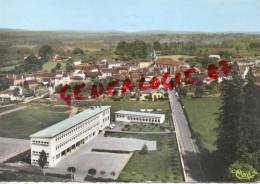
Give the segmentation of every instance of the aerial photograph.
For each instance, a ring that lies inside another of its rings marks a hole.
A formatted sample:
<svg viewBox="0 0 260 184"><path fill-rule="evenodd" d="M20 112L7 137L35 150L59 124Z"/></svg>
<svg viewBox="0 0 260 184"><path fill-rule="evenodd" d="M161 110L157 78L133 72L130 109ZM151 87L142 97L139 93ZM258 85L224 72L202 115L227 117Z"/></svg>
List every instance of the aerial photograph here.
<svg viewBox="0 0 260 184"><path fill-rule="evenodd" d="M0 0L0 183L27 182L69 183L73 182L92 183L217 183L260 183L260 0L26 0Z"/></svg>

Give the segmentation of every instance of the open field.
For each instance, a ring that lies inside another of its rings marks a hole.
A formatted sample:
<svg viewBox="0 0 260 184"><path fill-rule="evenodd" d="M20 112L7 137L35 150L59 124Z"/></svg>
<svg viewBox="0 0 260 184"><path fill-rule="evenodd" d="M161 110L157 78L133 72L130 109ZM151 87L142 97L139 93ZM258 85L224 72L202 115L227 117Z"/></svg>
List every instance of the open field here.
<svg viewBox="0 0 260 184"><path fill-rule="evenodd" d="M182 101L185 107L186 115L187 113L189 121L193 134L194 134L199 151L199 156L204 174L206 180L212 182L220 181L221 176L219 176L219 170L223 168L221 168L221 162L217 160L216 153L216 147L215 142L217 138L217 135L215 130L218 126L217 117L218 110L220 106L221 102L219 97L207 97L203 98L193 98L195 99L189 98L183 99Z"/></svg>
<svg viewBox="0 0 260 184"><path fill-rule="evenodd" d="M164 182L182 182L183 180L182 174L178 152L176 140L174 134L141 134L116 133L107 132L104 136L123 137L129 137L142 139L147 140L155 140L157 143L157 151L149 151L146 155L141 155L138 151L134 152L132 157L126 166L121 173L118 180L120 181L133 182L153 181Z"/></svg>
<svg viewBox="0 0 260 184"><path fill-rule="evenodd" d="M217 128L217 113L220 106L220 99L217 97L209 97L205 98L187 98L182 100L184 104L191 126L192 129L195 134L198 135L201 140L204 147L210 151L212 151L216 149L214 143L216 139L216 133L214 129Z"/></svg>
<svg viewBox="0 0 260 184"><path fill-rule="evenodd" d="M1 117L0 118L0 137L19 138L26 139L30 138L28 136L40 130L60 121L68 117L68 113L64 111L66 109L64 108L47 106L39 105L28 105L28 107L22 110L7 114Z"/></svg>
<svg viewBox="0 0 260 184"><path fill-rule="evenodd" d="M66 63L64 62L59 62L49 61L43 65L43 69L49 71L50 73L52 69L56 67L55 66L59 63L61 64L61 70L65 70Z"/></svg>

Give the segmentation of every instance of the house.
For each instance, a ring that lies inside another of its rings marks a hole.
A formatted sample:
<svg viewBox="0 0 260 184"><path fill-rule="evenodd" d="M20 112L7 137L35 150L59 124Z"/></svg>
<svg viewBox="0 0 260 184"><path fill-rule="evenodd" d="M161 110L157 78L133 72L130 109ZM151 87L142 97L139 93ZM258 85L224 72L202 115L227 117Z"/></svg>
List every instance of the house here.
<svg viewBox="0 0 260 184"><path fill-rule="evenodd" d="M86 74L81 70L75 70L72 75L71 79L78 80L85 80L86 76Z"/></svg>
<svg viewBox="0 0 260 184"><path fill-rule="evenodd" d="M1 92L0 93L0 102L8 102L19 101L23 99L23 91L21 87L19 86L10 86L10 88ZM17 95L14 95L15 91L16 88L20 89L19 90Z"/></svg>
<svg viewBox="0 0 260 184"><path fill-rule="evenodd" d="M70 84L71 80L69 75L63 74L58 74L55 76L54 85L55 86L61 85Z"/></svg>
<svg viewBox="0 0 260 184"><path fill-rule="evenodd" d="M161 90L155 90L151 92L151 97L153 102L154 101L160 99L165 98L165 93Z"/></svg>
<svg viewBox="0 0 260 184"><path fill-rule="evenodd" d="M209 58L214 59L221 59L220 55L212 54L208 56Z"/></svg>
<svg viewBox="0 0 260 184"><path fill-rule="evenodd" d="M26 80L27 83L29 87L29 89L33 89L37 87L39 84L37 80L35 79L29 79L31 80Z"/></svg>
<svg viewBox="0 0 260 184"><path fill-rule="evenodd" d="M108 68L111 68L109 69L114 68L115 68L123 66L123 63L121 61L115 60L111 60L109 61L108 62Z"/></svg>
<svg viewBox="0 0 260 184"><path fill-rule="evenodd" d="M175 73L178 68L181 67L191 67L188 64L182 61L172 60L174 59L168 58L160 58L155 61L155 67L160 68L162 71L171 73L171 74Z"/></svg>
<svg viewBox="0 0 260 184"><path fill-rule="evenodd" d="M78 66L82 64L81 60L77 60L79 61L74 61L73 64L74 66Z"/></svg>
<svg viewBox="0 0 260 184"><path fill-rule="evenodd" d="M101 78L105 79L108 78L112 78L113 74L113 69L105 68L103 69L101 69Z"/></svg>
<svg viewBox="0 0 260 184"><path fill-rule="evenodd" d="M62 61L69 61L67 60L73 59L69 56L61 56L57 54L53 57L53 61L59 62Z"/></svg>
<svg viewBox="0 0 260 184"><path fill-rule="evenodd" d="M141 69L145 68L149 68L153 63L152 61L148 60L142 60L138 62L138 67Z"/></svg>

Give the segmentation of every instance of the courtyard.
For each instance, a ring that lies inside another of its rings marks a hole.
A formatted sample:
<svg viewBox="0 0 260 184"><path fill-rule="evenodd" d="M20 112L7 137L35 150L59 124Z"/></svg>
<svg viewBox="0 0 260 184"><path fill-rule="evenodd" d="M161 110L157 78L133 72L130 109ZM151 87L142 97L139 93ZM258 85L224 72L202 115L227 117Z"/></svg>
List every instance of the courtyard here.
<svg viewBox="0 0 260 184"><path fill-rule="evenodd" d="M96 169L96 174L92 177L106 179L115 180L119 177L120 173L126 165L131 157L134 151L141 150L144 144L147 145L149 151L156 151L156 141L145 140L133 138L127 138L105 137L101 134L82 146L59 162L56 166L47 169L46 172L57 173L62 174L67 173L67 168L71 166L76 167L75 181L84 181L85 177L87 176L90 169Z"/></svg>

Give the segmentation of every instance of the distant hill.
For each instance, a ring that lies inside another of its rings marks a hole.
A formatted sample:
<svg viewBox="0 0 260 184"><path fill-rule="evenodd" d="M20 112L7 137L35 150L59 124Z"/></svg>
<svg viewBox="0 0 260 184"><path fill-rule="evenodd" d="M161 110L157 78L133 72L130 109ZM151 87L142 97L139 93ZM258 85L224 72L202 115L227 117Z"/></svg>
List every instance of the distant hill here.
<svg viewBox="0 0 260 184"><path fill-rule="evenodd" d="M260 39L260 33L213 33L191 32L182 32L160 31L155 31L135 32L131 33L127 32L91 32L69 31L32 31L22 30L4 29L0 29L0 44L6 43L13 44L30 44L35 45L42 44L66 44L81 43L85 42L105 44L107 45L114 46L120 41L132 41L140 39L150 43L155 41L166 42L185 41L183 42L192 41L198 43L213 43L215 44L220 43L225 40L237 39L237 38L241 39L245 38L252 39Z"/></svg>

